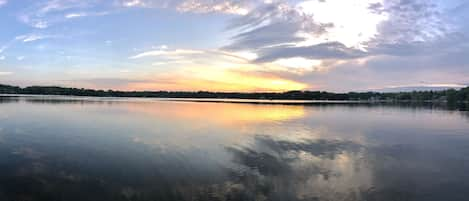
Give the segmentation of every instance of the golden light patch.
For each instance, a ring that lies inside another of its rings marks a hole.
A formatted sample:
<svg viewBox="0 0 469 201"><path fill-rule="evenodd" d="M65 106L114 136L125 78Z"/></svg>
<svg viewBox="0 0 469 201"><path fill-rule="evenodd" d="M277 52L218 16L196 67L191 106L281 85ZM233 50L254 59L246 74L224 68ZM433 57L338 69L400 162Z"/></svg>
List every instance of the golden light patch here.
<svg viewBox="0 0 469 201"><path fill-rule="evenodd" d="M140 103L136 104L126 104L128 109L136 112L140 112L160 118L189 119L193 121L203 119L204 125L208 122L216 124L221 124L227 126L238 126L241 124L256 124L275 121L284 121L301 118L305 116L305 111L303 106L270 105L267 107L264 105L238 104L231 104L195 103L181 102L178 104L165 104L163 101L164 107L151 107L152 103L145 104Z"/></svg>
<svg viewBox="0 0 469 201"><path fill-rule="evenodd" d="M257 91L270 92L277 92L293 90L301 90L307 88L307 85L302 83L282 78L257 75L252 75L248 72L242 72L226 70L227 69L222 70L214 68L198 68L193 70L186 70L183 74L179 73L171 76L161 76L148 82L131 84L128 89L137 90L159 90L196 91L203 90L207 91L238 92L253 92Z"/></svg>

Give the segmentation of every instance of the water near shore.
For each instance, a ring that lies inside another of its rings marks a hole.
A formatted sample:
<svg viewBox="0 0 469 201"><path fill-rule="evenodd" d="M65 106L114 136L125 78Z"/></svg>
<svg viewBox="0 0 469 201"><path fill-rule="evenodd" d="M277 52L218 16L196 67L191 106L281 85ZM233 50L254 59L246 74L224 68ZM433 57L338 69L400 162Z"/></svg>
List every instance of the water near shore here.
<svg viewBox="0 0 469 201"><path fill-rule="evenodd" d="M36 96L32 97L0 97L0 200L78 201L177 200L328 200L353 200L399 201L403 200L438 201L466 200L469 195L469 112L447 110L433 107L397 106L362 104L265 104L237 103L232 100L211 102L147 99L50 97Z"/></svg>

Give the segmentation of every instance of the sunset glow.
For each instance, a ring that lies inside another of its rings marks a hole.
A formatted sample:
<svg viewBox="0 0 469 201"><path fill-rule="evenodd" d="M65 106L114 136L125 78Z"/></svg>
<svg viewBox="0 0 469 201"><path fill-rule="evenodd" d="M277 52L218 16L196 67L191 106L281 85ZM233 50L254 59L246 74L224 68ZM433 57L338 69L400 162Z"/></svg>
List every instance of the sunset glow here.
<svg viewBox="0 0 469 201"><path fill-rule="evenodd" d="M258 91L275 92L293 90L301 90L307 88L308 85L297 82L280 78L266 77L259 76L259 77L249 75L236 72L225 71L215 72L203 72L197 71L200 73L195 72L191 76L183 77L185 76L157 79L152 82L135 83L129 86L128 90L132 89L141 90L150 90L154 89L184 91L186 90L195 91L202 89L210 91L216 91L233 92L242 91L253 92Z"/></svg>
<svg viewBox="0 0 469 201"><path fill-rule="evenodd" d="M468 86L469 64L466 58L469 50L466 38L469 29L467 23L469 6L461 0L440 1L362 0L354 1L332 0L265 1L197 0L119 0L105 1L83 0L28 0L22 1L0 0L0 21L4 28L0 34L0 83L23 86L32 85L51 85L125 90L254 91L321 90L337 92L381 90L397 86L422 87L449 86Z"/></svg>

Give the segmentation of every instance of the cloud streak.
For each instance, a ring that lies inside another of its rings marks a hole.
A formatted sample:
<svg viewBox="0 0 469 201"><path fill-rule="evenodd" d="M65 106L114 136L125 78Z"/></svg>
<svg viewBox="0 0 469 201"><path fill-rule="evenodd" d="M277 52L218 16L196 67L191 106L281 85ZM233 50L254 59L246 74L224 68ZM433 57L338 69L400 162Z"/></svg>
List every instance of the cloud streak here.
<svg viewBox="0 0 469 201"><path fill-rule="evenodd" d="M243 15L247 14L254 5L260 3L256 1L244 0L119 0L118 5L125 7L157 8L164 8L173 9L181 12L204 13L221 13L239 15Z"/></svg>
<svg viewBox="0 0 469 201"><path fill-rule="evenodd" d="M104 11L82 11L87 10L94 6L98 6L100 1L88 0L47 0L45 1L38 1L27 7L18 15L18 19L22 22L34 28L41 29L45 29L53 25L67 21L69 19L80 17L95 16L99 16L106 15L110 12Z"/></svg>
<svg viewBox="0 0 469 201"><path fill-rule="evenodd" d="M368 53L358 49L346 47L345 45L339 42L327 42L319 44L310 46L294 46L290 45L280 46L276 46L268 48L264 48L259 51L260 57L255 61L260 62L270 62L274 61L278 59L287 58L299 57L303 58L325 60L330 59L334 59L341 60L358 58L367 56Z"/></svg>
<svg viewBox="0 0 469 201"><path fill-rule="evenodd" d="M181 49L178 49L174 50L156 50L144 52L130 57L128 58L133 59L137 59L147 57L166 56L177 56L188 55L201 54L204 52L202 51L197 50Z"/></svg>
<svg viewBox="0 0 469 201"><path fill-rule="evenodd" d="M102 16L107 15L110 13L108 12L71 12L73 13L68 13L63 16L68 19L78 18L94 16Z"/></svg>
<svg viewBox="0 0 469 201"><path fill-rule="evenodd" d="M24 42L25 43L32 42L49 38L53 38L56 36L49 35L45 35L33 33L30 34L22 35L16 37L15 40Z"/></svg>
<svg viewBox="0 0 469 201"><path fill-rule="evenodd" d="M233 50L257 50L262 48L283 45L292 45L303 41L306 39L299 34L303 33L307 33L319 36L327 32L328 28L334 25L331 23L322 24L315 21L312 15L309 15L295 8L288 4L282 3L268 3L258 7L245 16L240 17L236 19L228 26L228 30L237 31L240 32L232 37L232 43L224 48L226 49Z"/></svg>

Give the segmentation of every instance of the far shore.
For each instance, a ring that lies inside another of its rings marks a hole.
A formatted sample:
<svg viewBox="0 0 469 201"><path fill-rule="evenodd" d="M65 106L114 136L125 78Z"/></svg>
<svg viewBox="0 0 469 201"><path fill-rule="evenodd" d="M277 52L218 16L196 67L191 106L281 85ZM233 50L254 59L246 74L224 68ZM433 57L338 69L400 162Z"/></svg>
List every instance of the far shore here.
<svg viewBox="0 0 469 201"><path fill-rule="evenodd" d="M67 100L71 99L76 100L89 100L93 99L98 101L103 100L148 100L169 101L192 102L229 103L263 104L271 104L294 105L321 104L380 104L418 103L441 104L445 104L448 102L445 100L425 100L421 101L405 100L305 100L283 99L255 99L233 98L187 98L143 97L134 97L112 96L86 96L68 95L24 94L0 94L0 97L8 98L9 97L13 98L16 97L26 97L44 99L51 98L55 100L58 99L58 100L62 99ZM461 103L469 103L466 100Z"/></svg>
<svg viewBox="0 0 469 201"><path fill-rule="evenodd" d="M434 91L389 92L353 92L339 93L323 91L307 91L297 90L281 92L222 92L200 91L123 91L60 87L56 86L35 86L23 87L0 84L0 94L6 94L3 96L59 96L78 97L123 98L152 98L160 100L203 102L248 103L283 104L318 104L322 103L341 104L358 104L381 103L429 103L442 104L465 103L469 102L469 87L458 89L450 89Z"/></svg>

